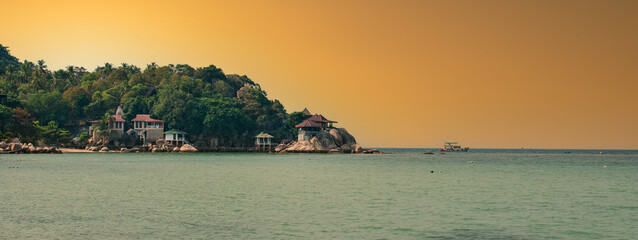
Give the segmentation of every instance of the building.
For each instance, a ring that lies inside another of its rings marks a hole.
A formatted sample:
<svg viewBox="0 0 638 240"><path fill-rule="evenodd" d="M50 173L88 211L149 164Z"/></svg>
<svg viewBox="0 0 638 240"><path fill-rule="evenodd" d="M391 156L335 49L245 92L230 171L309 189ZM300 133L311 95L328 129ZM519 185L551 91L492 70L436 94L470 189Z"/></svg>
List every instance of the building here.
<svg viewBox="0 0 638 240"><path fill-rule="evenodd" d="M333 124L338 122L329 120L324 117L320 114L316 114L312 115L305 107L302 112L308 117L305 120L295 126L298 130L298 141L309 140L321 131L333 128Z"/></svg>
<svg viewBox="0 0 638 240"><path fill-rule="evenodd" d="M123 112L121 104L116 110L116 114L111 116L109 120L108 127L110 131L109 139L117 139L121 138L124 132L124 124L126 121L122 118ZM95 131L101 120L93 120L95 121L90 121L91 125L89 128L89 136L90 134L95 141L99 138L97 130Z"/></svg>
<svg viewBox="0 0 638 240"><path fill-rule="evenodd" d="M162 139L164 135L164 123L163 121L151 118L149 114L137 114L135 118L131 120L133 123L133 129L136 131L139 138L143 144L149 143L154 144L158 139Z"/></svg>
<svg viewBox="0 0 638 240"><path fill-rule="evenodd" d="M183 145L187 143L186 138L186 133L182 131L176 130L172 130L164 132L163 136L165 140L165 143L173 145L178 147Z"/></svg>
<svg viewBox="0 0 638 240"><path fill-rule="evenodd" d="M256 140L255 145L256 143L256 148L262 151L266 151L266 150L270 151L271 150L273 145L272 140L274 138L272 135L262 132L256 136Z"/></svg>

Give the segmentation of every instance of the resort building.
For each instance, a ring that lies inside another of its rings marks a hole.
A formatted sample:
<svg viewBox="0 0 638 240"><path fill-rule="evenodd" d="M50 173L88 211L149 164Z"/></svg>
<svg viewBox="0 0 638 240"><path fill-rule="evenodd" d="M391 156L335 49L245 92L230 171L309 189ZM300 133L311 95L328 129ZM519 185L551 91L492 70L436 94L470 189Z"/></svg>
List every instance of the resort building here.
<svg viewBox="0 0 638 240"><path fill-rule="evenodd" d="M274 138L272 135L262 132L256 136L256 147L258 150L265 151L267 150L270 151L273 145L272 140Z"/></svg>
<svg viewBox="0 0 638 240"><path fill-rule="evenodd" d="M108 128L110 132L109 138L114 139L120 138L124 132L124 124L126 121L122 118L123 112L121 104L116 110L116 114L111 116L108 124ZM95 139L99 138L97 130L95 131L101 120L93 120L95 121L90 121L91 125L89 128L89 134Z"/></svg>
<svg viewBox="0 0 638 240"><path fill-rule="evenodd" d="M151 118L149 114L137 114L135 118L131 120L133 123L133 127L143 144L149 143L154 144L158 139L162 139L164 135L164 123L163 121Z"/></svg>
<svg viewBox="0 0 638 240"><path fill-rule="evenodd" d="M186 137L185 139L186 134L184 131L174 130L174 129L163 133L165 134L164 135L165 143L180 147L186 143Z"/></svg>
<svg viewBox="0 0 638 240"><path fill-rule="evenodd" d="M305 120L295 126L295 128L298 128L298 141L310 140L313 137L320 131L329 129L333 127L333 123L338 123L335 121L329 120L324 117L320 114L316 114L312 115L305 107L302 112L308 117Z"/></svg>

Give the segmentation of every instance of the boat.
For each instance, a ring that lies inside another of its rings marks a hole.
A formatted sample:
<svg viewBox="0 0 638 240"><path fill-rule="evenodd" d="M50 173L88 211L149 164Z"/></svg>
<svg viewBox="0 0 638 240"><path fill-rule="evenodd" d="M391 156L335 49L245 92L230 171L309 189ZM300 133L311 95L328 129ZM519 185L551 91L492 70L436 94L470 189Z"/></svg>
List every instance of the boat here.
<svg viewBox="0 0 638 240"><path fill-rule="evenodd" d="M469 147L461 147L461 145L458 145L458 142L445 142L444 145L444 147L440 149L440 152L467 152L469 149Z"/></svg>

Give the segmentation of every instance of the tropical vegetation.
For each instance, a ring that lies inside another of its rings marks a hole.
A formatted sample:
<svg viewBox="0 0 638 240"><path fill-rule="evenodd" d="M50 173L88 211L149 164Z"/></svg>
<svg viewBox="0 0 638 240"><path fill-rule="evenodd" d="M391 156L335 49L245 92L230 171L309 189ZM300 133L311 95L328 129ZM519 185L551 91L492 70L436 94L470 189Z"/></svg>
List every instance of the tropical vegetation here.
<svg viewBox="0 0 638 240"><path fill-rule="evenodd" d="M0 139L5 140L19 138L23 141L41 141L52 144L61 144L69 141L72 135L79 136L90 120L104 120L104 116L112 113L119 105L123 105L124 119L130 120L137 114L150 114L155 118L165 121L165 129L179 129L193 136L201 135L217 137L223 145L251 143L255 132L266 131L278 139L291 138L294 133L294 125L300 117L299 113L288 115L283 105L277 100L271 100L260 86L245 75L227 74L214 65L195 68L185 64L169 64L161 67L155 63L148 64L144 69L133 65L122 63L118 67L108 62L90 72L83 67L71 66L57 70L49 70L44 59L33 63L27 60L21 61L11 55L7 47L0 44ZM89 135L83 134L81 140L86 140ZM98 131L108 131L102 127Z"/></svg>

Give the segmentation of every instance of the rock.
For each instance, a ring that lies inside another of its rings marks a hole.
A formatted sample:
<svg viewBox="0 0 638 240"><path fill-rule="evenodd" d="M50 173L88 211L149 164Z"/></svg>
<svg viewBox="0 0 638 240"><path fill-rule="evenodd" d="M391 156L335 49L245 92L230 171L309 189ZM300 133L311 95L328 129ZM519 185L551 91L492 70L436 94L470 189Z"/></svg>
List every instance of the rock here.
<svg viewBox="0 0 638 240"><path fill-rule="evenodd" d="M178 147L174 147L172 150L172 152L179 152L180 150L180 148Z"/></svg>
<svg viewBox="0 0 638 240"><path fill-rule="evenodd" d="M100 152L109 152L109 149L106 147L104 147L100 149Z"/></svg>
<svg viewBox="0 0 638 240"><path fill-rule="evenodd" d="M354 137L350 134L349 134L345 128L339 128L335 129L338 131L342 139L342 143L345 144L349 145L351 148L357 143Z"/></svg>
<svg viewBox="0 0 638 240"><path fill-rule="evenodd" d="M134 147L130 149L132 152L140 152L140 148L136 147Z"/></svg>
<svg viewBox="0 0 638 240"><path fill-rule="evenodd" d="M330 129L329 134L333 137L334 141L337 146L341 146L343 143L342 137L340 133L337 129Z"/></svg>
<svg viewBox="0 0 638 240"><path fill-rule="evenodd" d="M127 130L125 135L122 139L123 142L127 148L131 148L134 147L138 138L137 132L133 129L128 129L130 130Z"/></svg>
<svg viewBox="0 0 638 240"><path fill-rule="evenodd" d="M99 147L95 146L92 147L91 146L89 150L94 151L98 151L101 149Z"/></svg>
<svg viewBox="0 0 638 240"><path fill-rule="evenodd" d="M16 143L21 144L20 140L18 138L14 138L10 143Z"/></svg>
<svg viewBox="0 0 638 240"><path fill-rule="evenodd" d="M180 149L180 152L197 152L198 150L194 147L188 144L183 145Z"/></svg>
<svg viewBox="0 0 638 240"><path fill-rule="evenodd" d="M342 147L341 148L344 153L350 153L351 151L351 149L349 145L348 144L344 144L340 146Z"/></svg>
<svg viewBox="0 0 638 240"><path fill-rule="evenodd" d="M1 141L0 144L0 148L7 148L8 144L4 141Z"/></svg>
<svg viewBox="0 0 638 240"><path fill-rule="evenodd" d="M122 148L121 147L120 152L125 153L131 152L131 150L126 148Z"/></svg>
<svg viewBox="0 0 638 240"><path fill-rule="evenodd" d="M79 137L75 137L71 139L71 142L76 145L79 145L80 144Z"/></svg>
<svg viewBox="0 0 638 240"><path fill-rule="evenodd" d="M18 142L17 143L15 142L11 142L9 145L9 150L12 151L17 151L22 150L22 144Z"/></svg>
<svg viewBox="0 0 638 240"><path fill-rule="evenodd" d="M339 149L335 148L330 150L329 149L328 153L341 153L341 151Z"/></svg>
<svg viewBox="0 0 638 240"><path fill-rule="evenodd" d="M358 144L356 144L354 150L355 153L363 153L364 149Z"/></svg>
<svg viewBox="0 0 638 240"><path fill-rule="evenodd" d="M156 141L156 145L160 146L164 144L165 142L165 140L163 139L157 139Z"/></svg>
<svg viewBox="0 0 638 240"><path fill-rule="evenodd" d="M156 147L155 147L153 148L152 148L151 152L159 152L162 150Z"/></svg>
<svg viewBox="0 0 638 240"><path fill-rule="evenodd" d="M315 150L322 151L327 151L331 149L339 147L335 144L335 142L332 136L328 133L324 131L321 131L314 137L309 141L315 146Z"/></svg>

